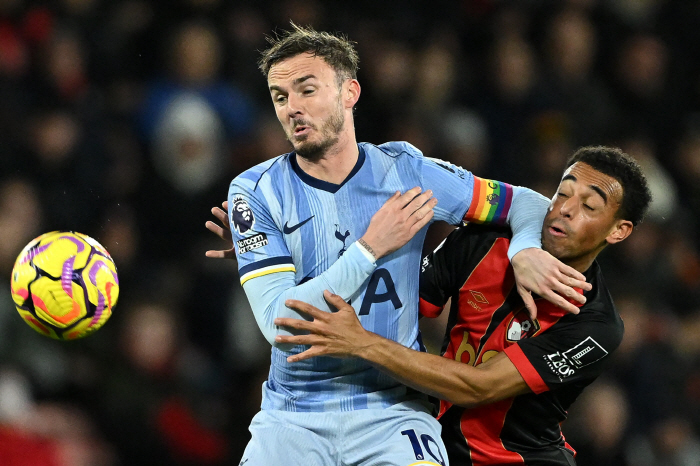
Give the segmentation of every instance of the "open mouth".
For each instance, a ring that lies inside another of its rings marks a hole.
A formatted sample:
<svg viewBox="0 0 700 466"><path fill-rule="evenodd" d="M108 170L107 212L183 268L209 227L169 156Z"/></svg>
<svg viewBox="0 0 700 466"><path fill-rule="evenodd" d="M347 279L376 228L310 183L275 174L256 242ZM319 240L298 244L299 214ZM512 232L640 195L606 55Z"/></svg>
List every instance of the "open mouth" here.
<svg viewBox="0 0 700 466"><path fill-rule="evenodd" d="M561 228L554 225L550 225L549 230L549 231L553 236L557 236L561 237L566 236L566 232Z"/></svg>
<svg viewBox="0 0 700 466"><path fill-rule="evenodd" d="M300 125L294 128L294 135L296 136L300 136L306 134L310 131L310 127L305 125Z"/></svg>

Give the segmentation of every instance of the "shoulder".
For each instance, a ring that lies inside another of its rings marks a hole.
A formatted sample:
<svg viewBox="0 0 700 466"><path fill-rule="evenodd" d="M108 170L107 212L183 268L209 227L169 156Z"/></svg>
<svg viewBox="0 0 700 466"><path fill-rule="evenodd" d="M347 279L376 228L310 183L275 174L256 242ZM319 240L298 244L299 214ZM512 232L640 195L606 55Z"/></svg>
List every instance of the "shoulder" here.
<svg viewBox="0 0 700 466"><path fill-rule="evenodd" d="M613 299L610 293L599 265L595 260L591 267L585 274L587 279L593 286L592 291L586 294L587 302L584 307L590 310L592 314L605 321L609 322L616 327L622 332L624 328L622 320L617 310Z"/></svg>
<svg viewBox="0 0 700 466"><path fill-rule="evenodd" d="M460 231L463 235L467 235L488 241L489 240L499 238L505 238L509 240L512 236L512 233L509 227L495 224L485 224L467 223L459 228L455 231Z"/></svg>
<svg viewBox="0 0 700 466"><path fill-rule="evenodd" d="M503 256L508 264L507 251L512 234L508 227L477 224L467 224L459 227L449 234L436 250L436 253L448 263L453 263L455 267L468 273L486 256ZM499 247L493 248L498 243Z"/></svg>
<svg viewBox="0 0 700 466"><path fill-rule="evenodd" d="M273 181L281 176L285 170L290 153L287 153L260 163L246 170L234 178L230 185L230 190L257 191L262 180L267 179Z"/></svg>
<svg viewBox="0 0 700 466"><path fill-rule="evenodd" d="M373 156L383 156L395 158L416 159L424 157L421 151L410 143L403 141L392 141L377 145L369 143L360 143L368 155Z"/></svg>
<svg viewBox="0 0 700 466"><path fill-rule="evenodd" d="M584 274L587 281L593 285L592 290L586 293L587 302L581 309L590 311L590 315L595 316L601 319L612 321L621 321L612 297L609 291L602 272L598 263L594 261L590 268Z"/></svg>
<svg viewBox="0 0 700 466"><path fill-rule="evenodd" d="M452 232L448 236L444 244L451 249L455 249L469 245L473 248L477 249L483 246L489 248L497 239L504 239L508 245L512 236L512 233L509 227L490 224L481 224L467 223L459 227Z"/></svg>
<svg viewBox="0 0 700 466"><path fill-rule="evenodd" d="M582 331L594 332L607 338L609 345L614 349L621 342L624 332L624 324L617 310L612 297L609 292L598 264L595 262L585 274L587 281L593 285L592 290L585 293L587 301L581 308L579 314L565 316L561 321L566 321Z"/></svg>

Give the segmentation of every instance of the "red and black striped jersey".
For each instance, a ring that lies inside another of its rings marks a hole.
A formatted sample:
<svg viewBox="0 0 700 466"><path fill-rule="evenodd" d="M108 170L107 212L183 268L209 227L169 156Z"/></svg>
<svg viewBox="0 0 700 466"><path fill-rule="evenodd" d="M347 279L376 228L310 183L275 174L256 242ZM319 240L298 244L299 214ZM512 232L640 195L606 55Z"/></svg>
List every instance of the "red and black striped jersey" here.
<svg viewBox="0 0 700 466"><path fill-rule="evenodd" d="M421 314L433 318L441 312L447 300L452 298L442 356L476 366L501 352L505 352L533 392L468 410L441 400L439 417L448 454L453 465L528 465L547 466L574 465L574 451L565 441L559 425L567 418L567 410L584 388L600 375L610 354L621 342L624 328L603 280L598 264L594 262L584 275L593 288L585 294L587 301L578 315L570 314L542 299L536 299L538 310L537 319L531 320L515 287L514 275L507 254L511 233L507 228L471 224L457 229L431 254L422 261L420 286Z"/></svg>

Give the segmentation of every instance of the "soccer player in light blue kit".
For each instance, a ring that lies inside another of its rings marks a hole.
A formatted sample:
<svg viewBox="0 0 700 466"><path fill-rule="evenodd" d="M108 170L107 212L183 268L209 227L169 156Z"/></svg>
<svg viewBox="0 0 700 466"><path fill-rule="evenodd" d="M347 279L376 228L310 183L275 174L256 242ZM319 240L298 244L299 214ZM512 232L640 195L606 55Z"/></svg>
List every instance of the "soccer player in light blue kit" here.
<svg viewBox="0 0 700 466"><path fill-rule="evenodd" d="M284 304L287 299L299 299L331 313L321 294L326 288L354 305L364 328L414 349L422 349L418 325L418 268L427 224L434 219L457 225L464 221L509 223L515 234L509 251L522 295L533 310L532 291L563 307L577 309L563 298L583 299L572 287L588 289L584 276L540 250L540 228L549 200L529 190L478 177L450 163L424 157L420 151L404 141L376 145L356 142L352 112L361 92L356 76L358 58L351 42L342 37L293 25L293 30L272 41L260 60L278 117L294 151L259 164L235 178L229 188L228 212L241 281L260 329L273 346L269 376L263 387L262 408L250 426L252 438L240 463L248 465L448 465L438 423L426 398L358 359L318 358L291 364L285 358L306 348L277 345L275 337L286 332L272 323L276 317L304 317ZM227 232L209 221L206 227L225 238ZM209 257L229 257L232 251L210 251ZM222 222L228 217L222 210L212 210Z"/></svg>

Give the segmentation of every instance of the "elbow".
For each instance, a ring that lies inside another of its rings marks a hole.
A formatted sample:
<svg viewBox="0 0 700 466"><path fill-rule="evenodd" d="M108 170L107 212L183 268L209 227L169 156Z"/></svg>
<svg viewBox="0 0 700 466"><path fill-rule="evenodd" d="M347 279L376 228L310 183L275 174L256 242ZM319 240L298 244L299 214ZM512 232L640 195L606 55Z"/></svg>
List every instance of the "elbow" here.
<svg viewBox="0 0 700 466"><path fill-rule="evenodd" d="M273 326L263 333L266 339L271 345L273 347L285 352L291 351L296 345L288 343L280 343L275 340L276 336L280 335L287 336L292 335L289 331L285 330L281 327Z"/></svg>
<svg viewBox="0 0 700 466"><path fill-rule="evenodd" d="M263 336L271 346L279 349L285 351L289 351L294 345L284 343L280 343L275 340L278 335L283 335L287 334L279 327L272 325L266 328L262 329Z"/></svg>
<svg viewBox="0 0 700 466"><path fill-rule="evenodd" d="M295 345L291 344L282 343L278 343L273 341L271 344L274 348L276 348L281 351L286 352L290 352Z"/></svg>
<svg viewBox="0 0 700 466"><path fill-rule="evenodd" d="M489 394L485 391L475 388L471 388L455 395L454 399L449 401L458 406L466 408L471 408L490 403Z"/></svg>

